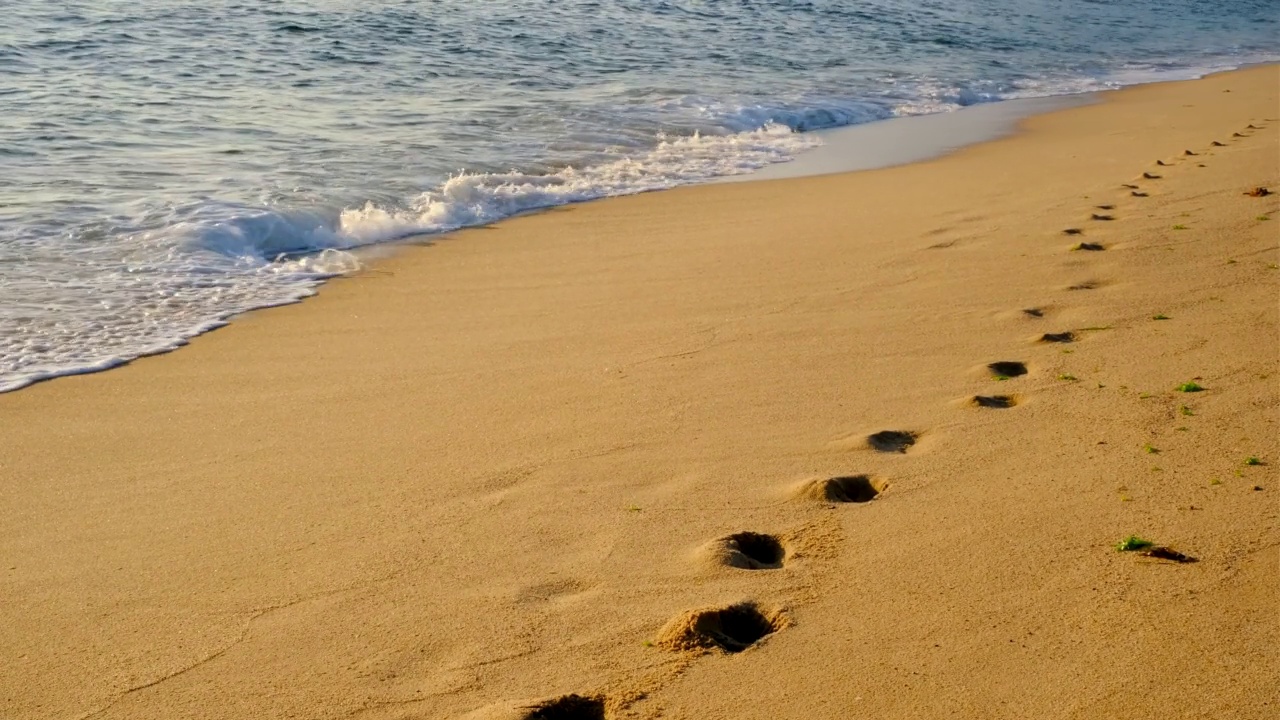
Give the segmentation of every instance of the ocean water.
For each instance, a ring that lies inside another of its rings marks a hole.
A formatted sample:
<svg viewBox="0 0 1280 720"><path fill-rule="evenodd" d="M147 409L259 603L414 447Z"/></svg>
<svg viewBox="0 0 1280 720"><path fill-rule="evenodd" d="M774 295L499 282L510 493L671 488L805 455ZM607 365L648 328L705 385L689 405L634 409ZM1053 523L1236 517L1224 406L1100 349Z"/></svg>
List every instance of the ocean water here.
<svg viewBox="0 0 1280 720"><path fill-rule="evenodd" d="M1022 97L1077 93L1154 80L1182 78L1280 57L1280 4L1275 0L1132 0L1122 3L1081 0L792 0L5 0L0 37L0 392L58 375L96 370L172 348L248 309L300 300L326 278L358 268L357 247L493 221L527 209L705 181L789 160L819 142L806 131Z"/></svg>

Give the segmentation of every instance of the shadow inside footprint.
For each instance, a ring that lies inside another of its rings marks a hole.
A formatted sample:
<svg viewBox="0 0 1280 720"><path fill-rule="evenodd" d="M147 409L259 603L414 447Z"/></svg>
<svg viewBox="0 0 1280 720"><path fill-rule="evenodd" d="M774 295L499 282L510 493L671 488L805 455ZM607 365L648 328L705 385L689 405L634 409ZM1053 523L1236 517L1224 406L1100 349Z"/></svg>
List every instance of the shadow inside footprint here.
<svg viewBox="0 0 1280 720"><path fill-rule="evenodd" d="M685 613L673 620L664 628L655 644L672 650L690 650L718 648L729 653L736 653L747 649L765 637L784 628L787 623L785 616L778 613L766 614L753 603L738 603L727 607L707 609Z"/></svg>
<svg viewBox="0 0 1280 720"><path fill-rule="evenodd" d="M1103 245L1096 243L1079 243L1071 249L1081 251L1102 251L1106 249Z"/></svg>
<svg viewBox="0 0 1280 720"><path fill-rule="evenodd" d="M1005 409L1013 407L1017 404L1016 400L1013 396L1003 395L997 395L993 396L974 396L971 403L976 406L984 408Z"/></svg>
<svg viewBox="0 0 1280 720"><path fill-rule="evenodd" d="M1028 371L1025 363L1014 361L999 361L988 364L987 367L997 378L1008 378L1026 375Z"/></svg>
<svg viewBox="0 0 1280 720"><path fill-rule="evenodd" d="M1107 214L1103 214L1095 213L1091 215L1091 219L1095 221L1111 221L1115 219L1113 215Z"/></svg>
<svg viewBox="0 0 1280 720"><path fill-rule="evenodd" d="M1071 331L1059 333L1047 333L1041 336L1040 341L1047 343L1070 343L1076 340L1076 335Z"/></svg>
<svg viewBox="0 0 1280 720"><path fill-rule="evenodd" d="M572 694L549 701L534 708L527 714L523 716L524 720L605 720L605 705L603 699L596 697L589 697Z"/></svg>
<svg viewBox="0 0 1280 720"><path fill-rule="evenodd" d="M1115 209L1115 205L1109 204L1103 204L1095 206L1097 209L1104 210L1111 210Z"/></svg>
<svg viewBox="0 0 1280 720"><path fill-rule="evenodd" d="M1040 308L1028 308L1021 310L1024 314L1031 317L1040 318L1044 316L1044 311Z"/></svg>
<svg viewBox="0 0 1280 720"><path fill-rule="evenodd" d="M1153 173L1147 172L1143 172L1143 179L1161 179L1162 176Z"/></svg>
<svg viewBox="0 0 1280 720"><path fill-rule="evenodd" d="M719 543L721 547L720 557L724 563L736 568L752 570L782 568L786 553L785 547L775 536L752 532L740 532L722 539Z"/></svg>
<svg viewBox="0 0 1280 720"><path fill-rule="evenodd" d="M918 437L916 432L886 430L869 435L866 442L874 449L881 452L887 452L906 453L908 448L915 444Z"/></svg>
<svg viewBox="0 0 1280 720"><path fill-rule="evenodd" d="M875 499L889 486L886 482L873 479L865 475L841 476L812 481L805 484L799 495L820 501L836 503L865 503Z"/></svg>
<svg viewBox="0 0 1280 720"><path fill-rule="evenodd" d="M1149 197L1149 193L1148 193L1135 190L1130 193L1134 197Z"/></svg>
<svg viewBox="0 0 1280 720"><path fill-rule="evenodd" d="M1070 235L1079 235L1083 234L1083 230L1079 228L1068 228L1063 230L1063 234Z"/></svg>

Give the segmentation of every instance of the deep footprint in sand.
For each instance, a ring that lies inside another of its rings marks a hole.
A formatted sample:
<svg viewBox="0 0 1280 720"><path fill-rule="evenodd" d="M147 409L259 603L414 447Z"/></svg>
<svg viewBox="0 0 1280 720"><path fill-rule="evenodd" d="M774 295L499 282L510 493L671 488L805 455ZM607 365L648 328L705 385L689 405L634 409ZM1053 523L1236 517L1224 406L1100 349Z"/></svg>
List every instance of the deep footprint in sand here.
<svg viewBox="0 0 1280 720"><path fill-rule="evenodd" d="M1059 333L1044 333L1038 341L1045 343L1071 343L1076 341L1077 337L1073 332L1068 331Z"/></svg>
<svg viewBox="0 0 1280 720"><path fill-rule="evenodd" d="M523 716L523 720L605 720L605 701L601 698L573 694L560 697L532 708L530 712Z"/></svg>
<svg viewBox="0 0 1280 720"><path fill-rule="evenodd" d="M1068 286L1067 290L1072 291L1092 290L1100 287L1101 283L1094 281L1087 281Z"/></svg>
<svg viewBox="0 0 1280 720"><path fill-rule="evenodd" d="M1026 308L1021 311L1027 316L1037 318L1042 318L1044 315L1044 310L1040 308Z"/></svg>
<svg viewBox="0 0 1280 720"><path fill-rule="evenodd" d="M685 612L668 623L660 632L654 644L664 649L682 651L719 649L727 653L737 653L749 648L768 636L786 627L789 621L784 613L764 609L754 603L744 602L726 606Z"/></svg>
<svg viewBox="0 0 1280 720"><path fill-rule="evenodd" d="M1105 246L1097 243L1080 243L1072 247L1072 251L1101 251L1105 250Z"/></svg>
<svg viewBox="0 0 1280 720"><path fill-rule="evenodd" d="M1079 228L1068 228L1063 230L1063 234L1070 235L1079 235L1083 234L1083 230Z"/></svg>
<svg viewBox="0 0 1280 720"><path fill-rule="evenodd" d="M1131 196L1136 197L1149 197L1149 193L1148 193L1135 190L1131 192Z"/></svg>
<svg viewBox="0 0 1280 720"><path fill-rule="evenodd" d="M1091 220L1098 221L1112 221L1115 219L1113 215L1107 214L1093 213L1091 216Z"/></svg>
<svg viewBox="0 0 1280 720"><path fill-rule="evenodd" d="M736 568L748 570L776 569L783 567L787 549L775 535L744 531L718 539L710 544L709 549L710 554L715 561L721 564Z"/></svg>
<svg viewBox="0 0 1280 720"><path fill-rule="evenodd" d="M1028 371L1024 363L1016 361L998 361L987 364L987 367L997 379L1004 379L1026 375Z"/></svg>
<svg viewBox="0 0 1280 720"><path fill-rule="evenodd" d="M983 396L979 395L972 398L971 403L978 407L996 409L1005 409L1013 407L1018 403L1014 396L1005 395Z"/></svg>
<svg viewBox="0 0 1280 720"><path fill-rule="evenodd" d="M894 453L906 453L908 449L916 443L919 434L914 432L888 430L875 433L867 437L868 445L879 452Z"/></svg>
<svg viewBox="0 0 1280 720"><path fill-rule="evenodd" d="M1143 178L1149 180L1160 179L1163 177L1149 172L1143 172Z"/></svg>
<svg viewBox="0 0 1280 720"><path fill-rule="evenodd" d="M866 475L848 475L815 480L804 483L797 494L800 497L831 503L864 503L872 501L888 488L888 483L882 480L874 479Z"/></svg>

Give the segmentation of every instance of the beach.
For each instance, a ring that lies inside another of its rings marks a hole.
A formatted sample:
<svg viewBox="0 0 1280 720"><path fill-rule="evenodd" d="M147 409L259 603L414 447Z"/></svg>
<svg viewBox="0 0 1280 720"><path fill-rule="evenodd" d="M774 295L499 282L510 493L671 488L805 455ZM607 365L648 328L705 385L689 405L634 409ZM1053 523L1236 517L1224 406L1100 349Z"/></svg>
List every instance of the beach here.
<svg viewBox="0 0 1280 720"><path fill-rule="evenodd" d="M1100 102L1024 119L1017 134L915 164L857 173L690 187L571 205L408 244L299 304L248 313L178 350L91 375L61 377L0 396L0 658L0 716L7 718L734 718L1268 718L1276 716L1280 637L1276 495L1280 258L1280 69L1272 65L1101 94ZM1184 563L1115 549L1132 535L1196 559Z"/></svg>

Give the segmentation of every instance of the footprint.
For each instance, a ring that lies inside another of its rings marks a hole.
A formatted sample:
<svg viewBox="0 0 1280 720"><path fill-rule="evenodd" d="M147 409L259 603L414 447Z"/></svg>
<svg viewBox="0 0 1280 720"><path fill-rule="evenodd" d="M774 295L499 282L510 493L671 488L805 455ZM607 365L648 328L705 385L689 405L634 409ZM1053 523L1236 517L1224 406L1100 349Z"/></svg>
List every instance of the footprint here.
<svg viewBox="0 0 1280 720"><path fill-rule="evenodd" d="M1157 160L1156 163L1159 166L1169 166L1170 164L1165 162L1162 160Z"/></svg>
<svg viewBox="0 0 1280 720"><path fill-rule="evenodd" d="M1211 144L1211 146L1218 147L1225 147L1225 144L1215 140Z"/></svg>
<svg viewBox="0 0 1280 720"><path fill-rule="evenodd" d="M522 603L528 603L547 602L582 594L590 590L592 586L586 582L574 579L565 579L538 583L522 588L515 594L515 601Z"/></svg>
<svg viewBox="0 0 1280 720"><path fill-rule="evenodd" d="M535 706L528 713L524 715L522 720L606 720L604 698L572 694L560 697Z"/></svg>
<svg viewBox="0 0 1280 720"><path fill-rule="evenodd" d="M1079 228L1068 228L1063 230L1063 234L1070 235L1079 235L1083 234L1083 230Z"/></svg>
<svg viewBox="0 0 1280 720"><path fill-rule="evenodd" d="M1096 289L1102 285L1096 281L1086 281L1074 285L1068 286L1067 290L1073 291L1086 290L1091 290Z"/></svg>
<svg viewBox="0 0 1280 720"><path fill-rule="evenodd" d="M1124 188L1134 190L1138 189L1140 187L1137 185L1131 184L1125 183L1127 184L1122 184L1121 187Z"/></svg>
<svg viewBox="0 0 1280 720"><path fill-rule="evenodd" d="M1233 132L1233 137L1241 138L1248 137L1247 135L1242 134L1238 132L1234 133Z"/></svg>
<svg viewBox="0 0 1280 720"><path fill-rule="evenodd" d="M1101 214L1095 213L1091 215L1091 219L1095 221L1111 221L1115 219L1113 215L1107 214Z"/></svg>
<svg viewBox="0 0 1280 720"><path fill-rule="evenodd" d="M736 568L748 570L775 569L782 567L786 554L786 548L779 539L773 535L751 532L740 532L713 541L708 547L708 554L716 562Z"/></svg>
<svg viewBox="0 0 1280 720"><path fill-rule="evenodd" d="M1163 177L1149 172L1143 172L1143 178L1148 179L1160 179Z"/></svg>
<svg viewBox="0 0 1280 720"><path fill-rule="evenodd" d="M1006 395L984 396L979 395L972 398L971 403L976 406L984 408L1003 409L1011 408L1017 404L1017 399L1013 396Z"/></svg>
<svg viewBox="0 0 1280 720"><path fill-rule="evenodd" d="M1148 197L1149 195L1148 193L1135 190L1130 193L1134 197Z"/></svg>
<svg viewBox="0 0 1280 720"><path fill-rule="evenodd" d="M990 363L986 366L997 378L1011 378L1026 375L1028 371L1025 363L1014 361L1000 361Z"/></svg>
<svg viewBox="0 0 1280 720"><path fill-rule="evenodd" d="M1047 333L1041 336L1039 341L1045 343L1073 343L1077 338L1073 332L1068 331L1060 333Z"/></svg>
<svg viewBox="0 0 1280 720"><path fill-rule="evenodd" d="M1042 318L1044 315L1044 310L1040 308L1029 308L1021 310L1024 314L1030 317L1038 318Z"/></svg>
<svg viewBox="0 0 1280 720"><path fill-rule="evenodd" d="M1096 209L1105 210L1113 210L1115 207L1115 205L1109 204L1103 204L1095 206Z"/></svg>
<svg viewBox="0 0 1280 720"><path fill-rule="evenodd" d="M743 602L727 606L688 611L676 617L661 630L654 644L667 650L684 651L719 649L728 653L737 653L747 649L766 637L785 628L790 622L783 612L764 610L752 602Z"/></svg>
<svg viewBox="0 0 1280 720"><path fill-rule="evenodd" d="M875 499L888 488L888 482L873 479L865 475L856 475L852 476L840 476L810 481L802 484L797 496L831 503L864 503Z"/></svg>
<svg viewBox="0 0 1280 720"><path fill-rule="evenodd" d="M1102 251L1106 249L1103 245L1095 243L1079 243L1072 248L1073 251Z"/></svg>
<svg viewBox="0 0 1280 720"><path fill-rule="evenodd" d="M915 444L919 436L917 432L886 430L875 433L867 437L867 443L876 450L882 452L889 452L906 453L908 448Z"/></svg>
<svg viewBox="0 0 1280 720"><path fill-rule="evenodd" d="M1187 156L1195 156L1198 154L1194 152L1188 149L1189 150L1184 150L1184 155Z"/></svg>

